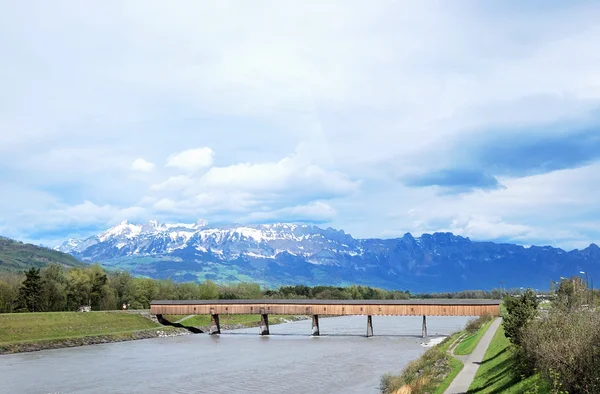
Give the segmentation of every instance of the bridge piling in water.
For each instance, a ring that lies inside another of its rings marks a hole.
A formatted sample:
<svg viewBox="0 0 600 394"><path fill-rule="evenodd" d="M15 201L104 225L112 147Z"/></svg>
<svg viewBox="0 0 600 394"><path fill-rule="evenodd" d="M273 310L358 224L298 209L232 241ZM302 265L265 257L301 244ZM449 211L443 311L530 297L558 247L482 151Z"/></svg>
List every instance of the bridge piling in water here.
<svg viewBox="0 0 600 394"><path fill-rule="evenodd" d="M317 316L316 314L312 316L312 336L320 336L319 321L318 314Z"/></svg>
<svg viewBox="0 0 600 394"><path fill-rule="evenodd" d="M367 317L367 337L372 337L374 334L373 335L372 317L373 316L369 315Z"/></svg>
<svg viewBox="0 0 600 394"><path fill-rule="evenodd" d="M425 338L428 336L427 331L427 326L426 317L427 316L423 315L422 332L422 337Z"/></svg>
<svg viewBox="0 0 600 394"><path fill-rule="evenodd" d="M211 322L209 330L209 334L212 335L217 334L221 334L220 327L219 315L211 313Z"/></svg>
<svg viewBox="0 0 600 394"><path fill-rule="evenodd" d="M261 313L261 320L259 328L259 334L262 335L270 335L269 331L268 318L268 314L264 313Z"/></svg>

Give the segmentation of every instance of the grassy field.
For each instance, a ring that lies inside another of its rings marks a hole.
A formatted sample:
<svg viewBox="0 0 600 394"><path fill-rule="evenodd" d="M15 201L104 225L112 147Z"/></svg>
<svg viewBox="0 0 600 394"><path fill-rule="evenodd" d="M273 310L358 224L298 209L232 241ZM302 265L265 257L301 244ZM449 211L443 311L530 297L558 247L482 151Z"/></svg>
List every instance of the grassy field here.
<svg viewBox="0 0 600 394"><path fill-rule="evenodd" d="M475 393L482 394L497 394L495 393L513 394L529 392L547 392L539 375L534 375L524 379L519 373L517 367L517 360L509 341L505 336L503 327L501 325L493 339L485 355L484 359L468 392L471 394Z"/></svg>
<svg viewBox="0 0 600 394"><path fill-rule="evenodd" d="M467 335L457 346L454 351L456 355L467 355L471 354L493 321L489 321L479 328L479 329L472 333Z"/></svg>
<svg viewBox="0 0 600 394"><path fill-rule="evenodd" d="M219 315L219 320L221 325L235 325L240 324L251 327L257 325L260 321L260 315ZM186 327L201 327L210 325L211 317L208 315L199 315L183 320L180 324ZM269 324L278 324L288 320L292 320L294 316L290 315L269 315ZM181 315L163 315L163 318L171 322L175 322L186 317Z"/></svg>
<svg viewBox="0 0 600 394"><path fill-rule="evenodd" d="M82 313L70 312L49 312L47 313L22 313L0 314L0 344L55 339L73 338L131 332L155 328L160 326L137 314L97 312Z"/></svg>

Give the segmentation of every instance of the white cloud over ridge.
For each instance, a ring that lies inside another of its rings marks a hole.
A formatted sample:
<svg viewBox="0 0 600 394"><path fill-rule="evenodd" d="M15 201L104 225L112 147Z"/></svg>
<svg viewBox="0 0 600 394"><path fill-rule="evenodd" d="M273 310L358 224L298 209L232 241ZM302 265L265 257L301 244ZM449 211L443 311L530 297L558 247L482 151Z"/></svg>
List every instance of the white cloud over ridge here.
<svg viewBox="0 0 600 394"><path fill-rule="evenodd" d="M304 163L295 156L290 156L277 162L257 163L242 163L224 167L212 167L200 180L201 184L210 187L228 189L233 189L278 191L292 188L299 189L307 187L316 192L335 193L349 193L357 189L359 183L349 180L347 176L338 171L328 171L315 164Z"/></svg>
<svg viewBox="0 0 600 394"><path fill-rule="evenodd" d="M25 5L17 2L3 4L0 20L0 52L5 60L0 68L0 175L0 226L16 236L34 240L45 236L31 229L39 222L41 228L64 233L94 225L105 226L123 215L180 220L201 216L218 221L294 219L322 221L361 237L447 229L474 238L573 246L600 240L600 233L593 225L600 217L594 206L598 193L594 185L597 157L581 162L561 154L575 128L594 128L600 124L600 59L597 55L599 4L575 2L534 7L516 3L438 2L370 2L349 0L322 4L302 2L183 2L177 8L152 0L141 3L134 1L73 4L65 1ZM555 144L545 143L550 156L564 157L571 167L544 166L547 155L531 161L519 160L519 171L498 171L494 162L479 164L472 147L495 136L517 136L498 140L511 146L511 139L526 139L533 128L538 131L526 156L536 158L536 138L559 133L568 135ZM505 188L468 188L475 181L486 187L495 179ZM465 186L461 194L442 193L457 182ZM402 180L429 174L429 182L417 179L410 188Z"/></svg>

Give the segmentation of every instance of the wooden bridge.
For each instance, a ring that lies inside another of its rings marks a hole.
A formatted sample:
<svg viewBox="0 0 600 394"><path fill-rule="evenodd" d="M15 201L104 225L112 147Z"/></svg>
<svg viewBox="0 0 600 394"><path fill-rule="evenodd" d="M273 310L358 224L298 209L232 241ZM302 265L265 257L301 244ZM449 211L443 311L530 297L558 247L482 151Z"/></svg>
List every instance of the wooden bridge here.
<svg viewBox="0 0 600 394"><path fill-rule="evenodd" d="M160 300L151 302L151 313L157 315L194 315L211 314L210 334L220 334L219 314L261 314L261 320L259 328L260 335L269 335L268 315L312 315L312 335L319 336L319 315L337 316L356 315L367 315L367 337L373 336L372 316L423 316L422 333L423 337L427 336L426 316L480 316L486 314L498 316L500 312L500 300L462 299L426 299L392 300L282 300L259 299L261 300Z"/></svg>

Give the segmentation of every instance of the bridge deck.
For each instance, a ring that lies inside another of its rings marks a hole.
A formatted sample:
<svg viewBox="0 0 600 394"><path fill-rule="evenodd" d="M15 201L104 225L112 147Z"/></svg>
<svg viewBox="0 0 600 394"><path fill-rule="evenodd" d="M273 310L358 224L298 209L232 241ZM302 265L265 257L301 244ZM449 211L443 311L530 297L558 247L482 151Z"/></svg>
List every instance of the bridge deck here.
<svg viewBox="0 0 600 394"><path fill-rule="evenodd" d="M462 299L431 299L389 300L309 300L305 299L293 300L283 300L262 299L258 300L156 300L151 302L151 313L167 315L217 314L266 314L307 315L385 315L408 316L476 316L487 314L498 316L500 311L500 300Z"/></svg>

